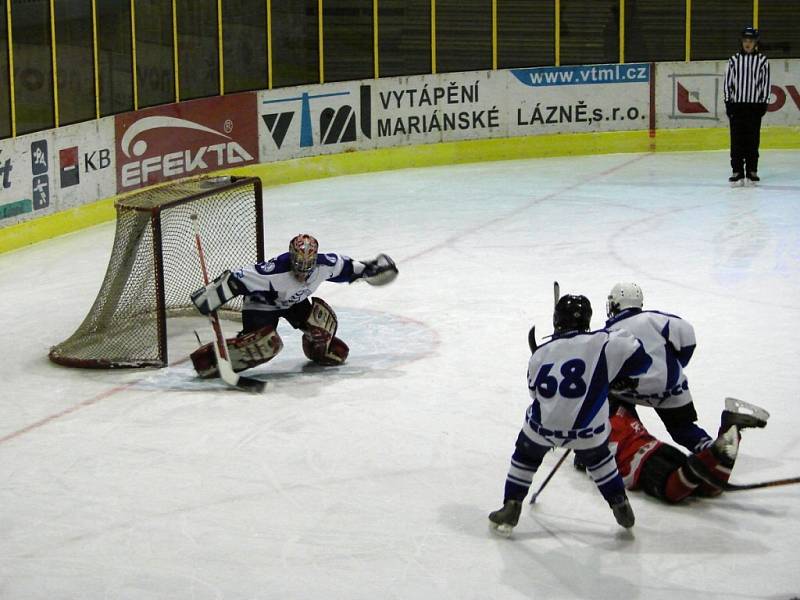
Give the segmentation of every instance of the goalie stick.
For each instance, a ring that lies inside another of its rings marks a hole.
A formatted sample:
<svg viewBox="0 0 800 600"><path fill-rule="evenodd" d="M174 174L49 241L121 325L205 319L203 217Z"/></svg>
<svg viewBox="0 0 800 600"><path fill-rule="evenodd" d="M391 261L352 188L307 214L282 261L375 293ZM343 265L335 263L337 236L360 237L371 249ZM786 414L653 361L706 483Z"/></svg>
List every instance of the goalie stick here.
<svg viewBox="0 0 800 600"><path fill-rule="evenodd" d="M235 388L253 393L259 393L264 390L265 382L239 375L235 373L230 362L228 350L216 311L211 311L208 316L214 332L214 341L213 346L220 376L224 382ZM205 285L209 285L209 279L202 247L199 225L197 214L190 215L194 229L196 247Z"/></svg>

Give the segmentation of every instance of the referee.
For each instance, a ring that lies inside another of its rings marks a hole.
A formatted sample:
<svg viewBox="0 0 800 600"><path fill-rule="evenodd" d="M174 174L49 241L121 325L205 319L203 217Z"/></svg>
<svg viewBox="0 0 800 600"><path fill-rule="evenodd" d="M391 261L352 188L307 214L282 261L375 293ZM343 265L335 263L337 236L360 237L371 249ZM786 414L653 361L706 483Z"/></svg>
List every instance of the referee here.
<svg viewBox="0 0 800 600"><path fill-rule="evenodd" d="M746 27L742 32L740 50L729 59L725 74L724 87L724 97L727 115L730 123L731 157L732 176L728 179L732 185L742 185L745 175L750 182L761 181L757 174L758 166L761 119L766 113L770 95L770 73L768 60L758 49L759 31L752 27Z"/></svg>

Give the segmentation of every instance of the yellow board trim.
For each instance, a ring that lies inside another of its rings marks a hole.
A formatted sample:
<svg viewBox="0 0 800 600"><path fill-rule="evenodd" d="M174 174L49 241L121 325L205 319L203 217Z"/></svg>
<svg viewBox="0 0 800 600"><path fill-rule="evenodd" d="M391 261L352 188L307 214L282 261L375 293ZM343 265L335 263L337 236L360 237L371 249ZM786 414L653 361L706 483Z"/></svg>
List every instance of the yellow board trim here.
<svg viewBox="0 0 800 600"><path fill-rule="evenodd" d="M267 59L268 81L268 89L273 89L273 61L272 38L272 19L271 0L266 0L267 20Z"/></svg>
<svg viewBox="0 0 800 600"><path fill-rule="evenodd" d="M138 85L137 60L136 35L136 23L135 0L130 0L131 39L132 61L133 98L134 104L134 110L139 110Z"/></svg>
<svg viewBox="0 0 800 600"><path fill-rule="evenodd" d="M561 22L560 13L560 0L555 0L555 16L554 14L555 26L554 28L555 32L555 38L554 42L555 46L555 66L560 66L560 26Z"/></svg>
<svg viewBox="0 0 800 600"><path fill-rule="evenodd" d="M619 63L625 63L625 0L619 0Z"/></svg>
<svg viewBox="0 0 800 600"><path fill-rule="evenodd" d="M57 44L56 38L55 11L54 0L50 0L49 6L50 14L51 50L52 72L53 94L53 102L54 124L56 128L60 125L58 82Z"/></svg>
<svg viewBox="0 0 800 600"><path fill-rule="evenodd" d="M323 11L323 0L318 0L318 38L319 82L320 84L325 83L324 62L324 34Z"/></svg>
<svg viewBox="0 0 800 600"><path fill-rule="evenodd" d="M95 103L95 116L98 120L101 116L100 107L100 90L99 67L99 52L98 45L97 22L97 13L96 0L91 0L92 22L92 31L94 83Z"/></svg>
<svg viewBox="0 0 800 600"><path fill-rule="evenodd" d="M379 9L378 4L379 0L373 0L373 51L374 73L374 78L377 79L380 77L379 59Z"/></svg>
<svg viewBox="0 0 800 600"><path fill-rule="evenodd" d="M498 23L497 0L492 0L492 69L495 70L498 68Z"/></svg>
<svg viewBox="0 0 800 600"><path fill-rule="evenodd" d="M11 130L12 138L16 137L17 133L16 120L16 113L15 90L14 75L15 71L14 66L13 37L13 28L12 21L11 0L6 0L6 7L7 32L8 46L9 76L10 105L11 113Z"/></svg>
<svg viewBox="0 0 800 600"><path fill-rule="evenodd" d="M173 52L174 85L175 97L175 103L180 102L180 74L178 36L178 24L176 0L172 0L172 30Z"/></svg>
<svg viewBox="0 0 800 600"><path fill-rule="evenodd" d="M437 62L436 33L436 0L431 0L430 4L431 14L431 73L436 74L437 72Z"/></svg>
<svg viewBox="0 0 800 600"><path fill-rule="evenodd" d="M463 141L389 148L310 157L256 165L223 171L222 173L260 177L267 186L271 186L336 176L398 169L505 160L617 153L722 150L729 148L729 133L727 127L686 129L658 130L656 139L651 138L648 130L573 134L554 134L535 136ZM31 244L114 219L115 197L42 217L0 229L0 253L21 248ZM800 127L767 127L762 130L761 149L800 149Z"/></svg>
<svg viewBox="0 0 800 600"><path fill-rule="evenodd" d="M691 39L692 17L691 13L692 11L692 0L685 0L685 62L690 62L691 58Z"/></svg>
<svg viewBox="0 0 800 600"><path fill-rule="evenodd" d="M759 0L753 0L753 27L757 29L759 25Z"/></svg>
<svg viewBox="0 0 800 600"><path fill-rule="evenodd" d="M223 33L222 4L222 0L217 0L217 14L218 36L218 54L219 76L219 95L223 96L225 93L224 70L224 56Z"/></svg>

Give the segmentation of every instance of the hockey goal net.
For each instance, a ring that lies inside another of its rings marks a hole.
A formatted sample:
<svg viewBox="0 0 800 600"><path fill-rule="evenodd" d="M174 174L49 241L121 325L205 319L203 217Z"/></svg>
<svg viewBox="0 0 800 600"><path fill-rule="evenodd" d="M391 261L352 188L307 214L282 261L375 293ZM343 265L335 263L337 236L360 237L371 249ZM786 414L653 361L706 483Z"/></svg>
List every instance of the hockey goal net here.
<svg viewBox="0 0 800 600"><path fill-rule="evenodd" d="M261 182L256 178L214 177L172 184L138 193L116 201L116 233L107 271L96 300L83 322L73 335L51 349L49 356L52 361L66 366L94 368L132 367L163 367L167 365L167 317L198 314L188 297L190 293L204 284L195 245L191 214L198 214L209 273L213 276L223 271L263 260L263 220ZM241 311L241 298L226 305L226 311Z"/></svg>

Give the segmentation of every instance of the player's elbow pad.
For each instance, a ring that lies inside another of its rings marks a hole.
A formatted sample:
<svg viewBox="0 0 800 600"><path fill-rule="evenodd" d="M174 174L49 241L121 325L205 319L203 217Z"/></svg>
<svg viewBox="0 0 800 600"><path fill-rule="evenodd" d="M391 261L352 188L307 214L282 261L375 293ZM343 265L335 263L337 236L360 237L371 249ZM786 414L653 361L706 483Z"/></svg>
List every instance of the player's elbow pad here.
<svg viewBox="0 0 800 600"><path fill-rule="evenodd" d="M230 271L226 270L211 282L207 285L197 290L190 295L191 300L201 314L207 315L215 311L231 299L239 295L246 293L246 289L242 283L232 275Z"/></svg>

